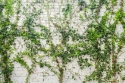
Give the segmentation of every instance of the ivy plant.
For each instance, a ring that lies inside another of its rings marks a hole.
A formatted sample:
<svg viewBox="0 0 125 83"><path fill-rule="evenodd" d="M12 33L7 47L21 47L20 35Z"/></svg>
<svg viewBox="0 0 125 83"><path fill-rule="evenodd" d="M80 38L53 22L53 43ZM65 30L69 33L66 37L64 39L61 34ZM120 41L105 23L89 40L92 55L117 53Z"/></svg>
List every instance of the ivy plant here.
<svg viewBox="0 0 125 83"><path fill-rule="evenodd" d="M86 9L89 10L90 10L91 14L89 15L86 14L86 10L84 11L85 13L85 15L84 15L86 19L90 19L91 22L88 25L88 27L83 35L84 35L84 50L83 48L84 55L89 55L92 62L95 62L91 65L94 65L95 69L89 76L86 76L86 79L82 82L84 83L88 81L96 80L99 83L105 82L106 83L110 83L108 82L114 83L118 83L117 74L119 75L122 70L124 70L124 66L123 66L117 61L119 57L119 53L120 54L122 49L125 44L124 39L124 33L121 33L121 35L119 38L118 34L115 33L116 27L119 23L120 24L124 26L124 20L123 22L124 16L123 5L123 1L121 0L120 5L120 9L118 9L114 14L114 8L117 4L117 0L108 1L104 0L100 0L98 1L94 0L90 0L90 4L87 5ZM99 14L101 11L102 6L104 6L105 4L106 11L105 11L103 16L102 16ZM113 18L113 23L111 23L111 21ZM83 61L82 61L83 63L85 62ZM81 67L83 66L81 65L80 65ZM123 30L122 32L124 32ZM102 20L99 20L100 19Z"/></svg>
<svg viewBox="0 0 125 83"><path fill-rule="evenodd" d="M1 5L0 10L0 18L1 16L0 21L0 67L1 73L4 79L2 82L3 83L12 83L11 79L10 78L11 75L14 67L13 62L14 61L9 58L12 56L10 56L12 53L12 45L14 45L14 41L16 36L20 36L19 35L20 32L15 28L16 26L16 24L11 23L10 18L13 14L13 6L12 6L14 2L11 0L0 0L0 7Z"/></svg>
<svg viewBox="0 0 125 83"><path fill-rule="evenodd" d="M64 83L64 75L66 71L67 67L66 67L68 63L72 62L74 59L78 59L78 63L82 71L85 67L89 67L93 66L95 69L89 76L88 74L82 83L95 80L99 83L105 82L103 83L118 83L117 75L119 75L123 81L125 76L120 75L125 68L125 67L117 61L119 57L123 47L125 43L124 31L119 35L115 33L116 27L118 25L125 27L125 23L124 20L125 14L123 9L124 5L124 1L122 0L120 1L120 5L117 4L117 0L110 0L112 1L104 0L89 0L89 3L84 0L78 0L78 10L80 10L80 17L82 23L87 21L88 23L87 27L82 35L78 33L79 25L78 23L76 27L73 20L78 13L74 9L73 4L69 3L65 4L62 9L62 4L60 1L58 15L52 18L50 13L51 9L51 6L48 0L44 3L38 3L37 0L28 4L23 5L21 0L16 1L17 6L16 7L16 13L15 13L13 5L15 2L11 0L0 0L0 57L0 71L1 69L0 75L2 75L5 80L0 80L0 82L5 83L13 83L10 78L13 70L14 66L13 62L18 62L22 66L27 69L28 74L26 79L26 83L28 83L30 76L34 71L34 70L38 64L41 68L46 67L51 71L58 77L59 83ZM26 48L24 52L18 52L12 60L11 56L13 48L14 42L17 37L22 37L24 41ZM47 12L47 24L37 23L37 19L42 15ZM52 62L57 63L53 68L53 64L45 61L43 57L50 57ZM17 14L16 20L13 24L10 19L13 15L13 14ZM31 61L31 68L28 64L24 59L26 55ZM20 19L20 15L24 16L23 22L20 26L18 23ZM100 15L102 6L103 8L104 6L106 10L103 15ZM59 42L57 43L53 42L54 37L58 37ZM114 10L116 5L118 5L121 7L116 11ZM46 40L46 46L40 42ZM36 31L36 27L39 28L39 32ZM90 60L84 57L90 56ZM44 6L46 12L41 8ZM72 76L73 79L76 76ZM38 7L39 4L39 9Z"/></svg>

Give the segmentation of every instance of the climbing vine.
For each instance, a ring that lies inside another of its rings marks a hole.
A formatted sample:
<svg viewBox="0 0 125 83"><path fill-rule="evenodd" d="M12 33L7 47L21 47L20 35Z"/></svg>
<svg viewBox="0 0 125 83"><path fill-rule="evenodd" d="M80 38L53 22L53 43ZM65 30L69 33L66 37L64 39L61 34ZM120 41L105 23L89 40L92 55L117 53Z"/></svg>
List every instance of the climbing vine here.
<svg viewBox="0 0 125 83"><path fill-rule="evenodd" d="M32 61L36 61L33 63L37 63L41 68L45 66L46 67L48 67L56 76L57 74L58 80L59 78L59 83L63 83L64 77L64 72L66 68L66 64L68 64L70 62L76 57L80 54L82 54L82 51L78 48L77 43L75 43L81 36L78 33L77 34L75 29L74 31L70 25L71 23L69 22L71 19L72 11L72 5L70 4L68 4L62 9L63 15L62 17L52 18L50 18L50 15L48 11L50 11L49 3L47 2L45 5L47 13L48 19L48 27L40 24L35 24L34 18L35 20L36 16L37 18L36 13L32 12L28 14L27 18L24 22L24 26L26 30L23 34L24 36L24 40L31 40L27 43L26 44L28 52L29 53L25 52L22 54L28 55ZM43 56L40 55L41 57L40 60L36 60L36 56L38 53L38 51L40 51L44 53L44 55L47 55L44 57L48 57L52 58L52 61L55 62L57 66L55 67L53 67L53 65L49 63L44 61L42 58ZM37 32L35 32L33 27L34 27L36 26L40 27L41 33L34 34ZM46 48L46 46L40 44L40 40L46 40L46 45L50 46L48 47L50 48ZM53 43L54 36L58 36L59 38L59 42L57 45L54 41ZM55 32L51 32L50 22L54 27L51 28L55 28ZM74 44L68 44L70 37L71 37L74 43ZM58 19L62 19L60 21L60 23L55 23L59 21ZM75 52L76 49L76 51L78 50L80 52ZM63 23L63 25L59 24L62 23ZM32 6L35 6L32 4L31 2ZM54 19L55 21L55 22L53 21ZM70 17L70 20L69 19Z"/></svg>
<svg viewBox="0 0 125 83"><path fill-rule="evenodd" d="M4 83L12 83L10 76L12 73L14 66L12 62L14 61L9 58L12 56L10 56L12 52L12 47L11 47L14 43L15 37L19 35L19 33L17 29L15 29L16 25L16 24L11 23L10 19L9 18L13 15L13 11L12 11L13 9L12 4L15 3L11 0L0 0L0 7L1 5L0 10L0 60L1 58L0 63L0 67L1 73L3 77L4 81L1 82Z"/></svg>
<svg viewBox="0 0 125 83"><path fill-rule="evenodd" d="M86 30L84 34L85 38L84 39L84 50L83 48L84 55L90 56L90 60L94 62L93 64L90 64L95 67L95 69L90 75L86 76L86 80L82 82L85 83L86 81L90 81L95 80L99 83L105 82L107 83L111 82L112 83L118 83L119 81L120 80L116 77L120 75L120 72L124 70L124 66L119 63L118 60L119 57L122 51L123 46L125 45L124 38L124 32L123 28L121 33L120 30L117 34L116 31L118 27L117 26L119 25L124 26L124 14L125 16L123 9L123 0L120 1L120 6L117 0L105 1L107 0L98 0L100 1L94 0L90 0L90 2L87 6L86 4L86 10L84 10L84 15L87 20L90 19L91 22L88 24L88 28ZM100 15L101 9L104 5L106 9L106 10L102 16ZM117 6L118 4L120 7L121 8L116 11L114 11L114 7ZM91 14L89 15L87 15L88 10L90 10ZM84 60L83 63L84 65ZM81 64L80 66L82 67ZM122 75L121 78L122 80Z"/></svg>
<svg viewBox="0 0 125 83"><path fill-rule="evenodd" d="M0 57L0 75L3 76L4 81L0 79L0 82L5 83L13 83L10 77L14 68L14 62L18 63L27 70L28 73L26 79L26 83L29 83L30 74L34 73L34 69L35 69L37 65L41 68L47 67L50 71L54 73L58 78L59 83L64 83L65 75L66 71L68 71L67 66L70 63L74 60L78 60L77 61L80 67L80 70L84 70L86 68L95 67L90 75L86 75L85 79L82 79L84 83L91 81L97 81L97 83L118 83L119 81L118 77L123 81L125 78L121 73L125 68L123 63L118 62L119 57L125 52L122 51L125 44L125 37L124 30L125 24L124 19L125 15L124 10L124 0L88 0L90 1L82 0L78 0L76 9L73 3L67 0L66 4L63 3L63 0L58 3L58 13L52 16L51 11L53 7L49 0L45 1L44 3L40 3L38 0L31 2L23 4L22 0L0 0ZM15 48L14 50L13 46L16 46L14 41L18 38L22 38L24 42L25 50L18 52L14 55L12 52L18 50ZM42 16L46 14L46 23L38 22L40 19L44 19L45 17ZM30 66L27 61L24 60L26 56L32 62ZM75 74L71 77L74 79L79 74ZM80 33L80 28L84 29L84 32ZM116 31L120 26L122 31ZM46 58L50 58L50 62L45 60ZM15 21L13 23L11 18L15 18ZM86 29L83 24L87 22ZM118 9L114 9L118 6ZM51 64L55 62L55 65ZM19 23L21 19L21 24ZM105 11L101 10L105 9ZM77 19L77 21L73 19ZM16 5L16 7L13 6Z"/></svg>

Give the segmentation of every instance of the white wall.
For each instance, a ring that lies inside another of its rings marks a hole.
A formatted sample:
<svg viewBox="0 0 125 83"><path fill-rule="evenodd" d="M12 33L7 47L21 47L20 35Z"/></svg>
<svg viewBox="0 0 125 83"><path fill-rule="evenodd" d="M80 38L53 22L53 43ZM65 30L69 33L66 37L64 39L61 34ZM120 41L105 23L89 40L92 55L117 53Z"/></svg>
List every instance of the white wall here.
<svg viewBox="0 0 125 83"><path fill-rule="evenodd" d="M91 74L94 68L93 67L87 68L83 69L85 70L80 70L80 69L77 63L77 60L74 60L74 61L68 64L67 65L67 70L65 71L64 82L65 83L82 83L82 82L85 77L85 75L87 75ZM47 67L41 68L37 65L34 71L35 72L31 74L29 81L29 83L58 83L58 79L56 75L50 71ZM25 83L26 77L28 73L27 74L27 70L18 63L14 63L14 70L12 74L11 78L14 83ZM44 25L48 24L48 20L46 11L44 6L41 6L43 11L43 15L42 13L38 18L39 19L36 19L38 23L40 23ZM16 52L24 51L25 49L24 42L22 38L18 38L14 41L16 42L16 47L14 47L18 50L17 51L13 53L16 54L18 53ZM54 3L53 8L50 13L51 13L51 17L52 17L57 14L59 10L58 9L58 3ZM22 15L21 14L19 19L20 19L18 23L19 26L22 26L22 20L26 19L24 18L26 17ZM84 23L84 24L80 26L79 31L84 32L84 27L86 27L87 23L88 22ZM125 57L123 53L118 59L119 63L120 62L124 61ZM24 6L29 3L33 1L30 0L22 0L23 4L23 6ZM28 60L28 57L25 57L24 60L29 64L27 65L31 66L31 62L29 58ZM76 21L80 23L78 18L79 12L78 14L77 12L76 17L74 17L73 21L76 22ZM46 61L52 63L54 65L56 65L56 63L52 62L50 58L45 58ZM75 76L76 79L74 80L73 81L72 76L73 74L77 74ZM74 9L76 8L77 11L77 3L74 4ZM101 10L103 12L100 14L104 14L105 8ZM36 29L39 33L39 28L36 27ZM13 16L12 20L13 22L15 18ZM96 82L88 82L91 83L98 83ZM60 0L54 0L58 2ZM15 56L13 54L12 58ZM53 41L57 41L56 39ZM125 47L123 50L125 51ZM30 7L29 10L27 11L30 11ZM79 27L76 25L75 25L75 26ZM53 27L52 30L54 29ZM118 82L121 83L123 82ZM82 13L81 11L80 13ZM123 83L125 83L124 81ZM125 72L124 73L125 75Z"/></svg>

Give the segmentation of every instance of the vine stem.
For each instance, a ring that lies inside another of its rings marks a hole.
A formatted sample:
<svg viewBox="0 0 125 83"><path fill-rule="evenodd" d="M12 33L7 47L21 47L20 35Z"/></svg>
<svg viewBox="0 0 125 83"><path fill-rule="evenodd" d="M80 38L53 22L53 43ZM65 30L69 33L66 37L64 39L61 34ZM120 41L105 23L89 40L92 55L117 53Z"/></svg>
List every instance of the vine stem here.
<svg viewBox="0 0 125 83"><path fill-rule="evenodd" d="M116 67L118 55L115 55L115 52L113 50L112 59L112 67L114 78L112 82L110 83L117 83L116 76L116 74L117 70L116 72L117 65ZM120 3L122 11L123 11L123 6L124 0L121 0L121 3ZM117 48L117 47L116 46L116 48Z"/></svg>
<svg viewBox="0 0 125 83"><path fill-rule="evenodd" d="M6 70L8 70L9 69L8 64L7 60L8 61L7 51L4 51L3 53L2 60L3 64L5 64L3 69ZM9 72L10 73L9 71L8 73L4 73L4 83L9 83L11 81L10 76ZM4 41L4 43L5 43L5 42Z"/></svg>
<svg viewBox="0 0 125 83"><path fill-rule="evenodd" d="M58 60L56 57L57 68L58 66L59 73L58 80L59 78L59 83L63 83L63 79L64 71L62 67L61 68Z"/></svg>
<svg viewBox="0 0 125 83"><path fill-rule="evenodd" d="M113 77L114 77L111 83L117 83L116 76L117 70L116 72L117 65L116 67L117 63L117 54L115 54L115 49L114 51L113 47L114 46L112 42L112 50L113 48L112 52L112 56L111 54L112 58L112 65ZM114 33L112 36L114 37ZM111 39L115 40L113 38ZM116 41L112 41L114 42ZM115 48L117 48L116 46Z"/></svg>

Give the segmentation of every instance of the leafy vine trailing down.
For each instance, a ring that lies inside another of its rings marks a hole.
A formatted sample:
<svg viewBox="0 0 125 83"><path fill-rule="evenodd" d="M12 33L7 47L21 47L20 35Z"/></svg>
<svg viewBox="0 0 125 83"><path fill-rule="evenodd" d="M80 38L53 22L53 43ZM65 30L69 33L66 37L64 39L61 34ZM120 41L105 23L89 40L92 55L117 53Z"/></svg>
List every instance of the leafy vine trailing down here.
<svg viewBox="0 0 125 83"><path fill-rule="evenodd" d="M66 70L66 65L73 60L73 59L78 57L78 63L83 70L85 66L86 67L94 66L95 70L88 76L86 76L86 79L82 82L84 83L88 81L96 80L99 83L105 82L118 83L118 78L117 80L115 76L120 75L122 80L123 79L125 78L120 74L121 71L125 69L125 67L117 62L117 60L120 55L122 49L125 44L125 39L123 33L120 37L115 34L115 29L118 22L122 24L125 28L125 24L124 20L125 14L123 9L124 5L124 1L120 0L120 9L118 9L115 13L114 8L119 0L113 0L109 1L103 0L89 0L89 3L87 3L83 0L78 0L78 6L80 7L79 10L85 14L81 15L80 14L80 19L84 22L84 16L87 21L91 21L88 27L83 35L78 34L77 30L72 29L77 26L71 26L71 22L74 17L73 6L71 3L65 4L65 8L62 9L63 16L57 17L53 19L51 19L48 0L47 0L46 4L32 2L21 10L21 6L23 6L21 0L17 0L16 15L21 14L25 16L26 18L23 22L21 29L19 29L17 23L19 19L17 16L16 21L15 23L11 23L10 19L9 19L13 14L13 6L14 1L10 0L0 0L0 54L0 66L1 72L4 78L4 82L3 80L2 83L13 83L10 78L11 73L12 75L13 67L13 63L14 61L20 63L23 67L27 69L28 73L26 80L26 83L28 83L29 82L30 74L34 72L34 68L38 65L42 68L45 66L57 75L59 80L59 83L63 83L65 70ZM21 37L24 39L26 47L26 51L18 53L14 59L11 59L10 56L12 49L11 47L14 43L14 39L15 41L16 37ZM49 26L45 26L42 24L38 23L34 20L40 16L42 12L42 5L44 5L47 12L48 22ZM42 56L37 53L42 52L44 52L45 57L51 57L53 62L54 62L58 65L55 67L53 67L52 64L43 61L43 56ZM52 42L53 37L52 35L60 36L60 43L56 45ZM27 63L24 59L23 59L26 55L29 57L32 63L31 68ZM103 16L100 16L101 9L105 4L106 11ZM48 49L39 42L42 40L46 40L47 45L49 45ZM84 56L90 56L90 60L94 62L94 64L89 63L87 58L84 58ZM55 29L56 29L56 34L54 34L55 32L51 32L51 22ZM40 28L40 32L39 33L35 31L35 27L39 27ZM73 44L68 44L70 37L72 40ZM36 8L35 5L39 4L41 8ZM92 14L86 14L89 10ZM114 22L112 24L111 21L113 18ZM58 7L61 8L61 5ZM55 20L55 22L53 21L52 20ZM28 9L29 7L30 11ZM60 11L59 14L61 14Z"/></svg>
<svg viewBox="0 0 125 83"><path fill-rule="evenodd" d="M119 74L121 74L120 72L124 70L124 66L122 65L117 61L122 51L122 49L125 44L124 31L121 31L124 33L120 33L120 36L115 33L116 26L119 25L123 25L124 28L125 24L124 20L125 14L123 9L124 5L124 1L123 0L109 0L111 1L105 0L90 0L90 2L88 5L87 3L83 4L85 8L84 13L85 14L81 17L85 16L85 20L86 19L91 21L88 27L83 35L84 35L84 43L83 48L84 55L90 56L90 60L94 62L95 63L91 65L95 67L95 70L88 76L86 76L86 79L82 82L85 83L88 81L92 81L95 80L99 83L103 83L101 82L107 83L111 82L112 83L118 83L119 81L120 80L116 78L118 76L122 77L119 79L122 79L125 77ZM104 7L105 5L106 10L103 16L100 16L101 8ZM114 11L115 7L117 7L120 6L120 8L116 11ZM90 11L91 13L90 15L86 13L86 12ZM118 2L120 1L120 5ZM84 21L82 17L81 19ZM83 59L83 63L84 65L84 61ZM81 67L83 66L81 65L80 65ZM113 24L112 22L113 19ZM86 61L88 61L87 59ZM80 64L82 64L81 62Z"/></svg>
<svg viewBox="0 0 125 83"><path fill-rule="evenodd" d="M33 69L35 68L36 64L40 66L41 68L45 66L49 68L54 74L58 76L59 82L59 83L63 83L64 77L64 73L66 68L66 64L72 61L72 59L77 57L77 56L82 54L82 50L80 50L79 45L80 44L74 42L78 41L81 36L76 32L76 31L75 29L74 31L70 25L72 23L68 22L72 19L72 5L70 4L66 4L66 7L62 9L63 15L63 17L57 18L53 18L56 19L61 19L61 21L59 21L63 24L56 23L51 20L54 20L50 18L49 10L49 3L47 2L45 6L47 8L45 8L47 12L48 21L50 22L47 23L51 23L53 24L57 34L56 34L58 37L60 33L60 35L61 41L60 39L60 44L56 45L52 42L53 38L53 36L52 35L56 32L52 33L50 28L51 28L50 24L47 25L49 25L48 27L41 24L35 22L34 20L40 15L42 10L34 11L35 6L37 4L32 2L28 5L28 9L32 4L33 10L33 11L29 12L26 12L27 8L26 7L23 14L26 16L26 21L25 19L23 26L22 24L22 29L24 30L22 34L21 35L25 41L26 47L27 47L25 52L21 53L18 54L15 60L27 69L28 73L29 73L27 77L26 82L27 83L31 73L33 73ZM55 62L57 65L57 67L53 67L52 64L43 61L42 57L37 53L41 51L42 53L43 51L47 58L48 57L52 57L54 63ZM25 61L23 59L24 55L28 56L31 60L33 65L32 68L29 68L29 67ZM40 40L46 40L47 45L49 45L49 49L46 49L46 47L42 46L40 42ZM36 32L34 27L39 27L41 31L42 32L38 33ZM70 37L71 37L74 43L74 44L68 44L68 42ZM40 58L38 61L37 57L41 57ZM22 55L21 56L21 57L18 56Z"/></svg>
<svg viewBox="0 0 125 83"><path fill-rule="evenodd" d="M54 20L52 19L50 19L50 20L54 26L54 28L57 30L53 33L48 31L46 34L46 36L48 32L51 33L47 36L49 37L45 40L47 40L49 45L50 45L50 47L48 50L44 50L48 52L45 52L45 54L53 58L53 61L57 63L57 69L54 69L53 67L52 71L58 76L59 82L60 83L64 83L64 74L66 69L66 65L70 62L73 60L71 59L77 58L77 56L82 54L82 50L79 47L78 40L79 40L81 36L78 34L76 30L73 30L74 27L69 26L71 25L71 22L69 21L71 21L73 16L72 11L72 5L70 4L66 4L66 7L62 9L63 15L63 16L58 18L58 17L53 19L60 19L62 20L55 20L55 22L51 20ZM52 36L55 32L57 36L60 36L60 43L56 45L53 43L51 39L53 38ZM68 43L70 39L70 37L71 37L73 44L70 44ZM53 66L50 66L50 67L51 68ZM52 64L48 64L50 65Z"/></svg>
<svg viewBox="0 0 125 83"><path fill-rule="evenodd" d="M11 75L14 67L13 62L14 61L10 59L10 55L12 54L12 45L14 45L14 41L16 37L20 35L20 31L16 29L16 24L12 23L11 24L10 17L14 14L13 7L14 6L12 6L14 2L12 1L14 0L0 0L0 65L1 75L2 75L4 80L1 79L0 82L5 83L12 83L11 79L10 78Z"/></svg>
<svg viewBox="0 0 125 83"><path fill-rule="evenodd" d="M5 47L3 48L1 48L1 67L4 78L4 82L7 83L11 83L10 75L11 75L13 68L13 64L11 63L15 61L19 63L23 66L23 67L27 69L28 73L26 80L26 83L28 83L29 82L30 74L33 73L34 67L35 69L36 64L40 65L40 67L46 66L47 67L58 76L59 80L60 83L62 83L63 82L64 70L67 63L70 62L73 57L77 57L78 55L82 54L82 51L78 48L77 43L72 45L68 44L69 36L71 36L73 41L74 41L78 40L80 36L75 31L74 29L73 31L71 26L70 28L70 24L68 21L70 21L69 18L71 19L72 15L72 6L71 4L67 4L66 9L65 7L62 11L64 12L64 19L62 20L63 26L56 23L53 23L53 25L57 28L57 32L61 34L62 35L61 44L60 44L56 46L52 43L52 38L50 30L47 27L40 24L38 24L34 21L36 17L40 14L42 10L40 9L37 11L33 11L35 10L34 3L31 2L31 4L26 6L28 6L28 8L32 5L33 9L31 12L26 12L27 10L27 8L23 6L24 10L21 10L21 6L22 6L21 0L17 0L16 5L17 3L16 11L16 15L17 15L15 24L12 24L9 19L12 11L13 3L11 0L9 0L2 3L1 6L1 16L5 17L4 16L3 13L3 9L5 9L5 13L7 16L7 20L5 20L1 19L1 38L3 42L1 42L1 47ZM26 47L27 47L25 52L19 53L17 54L15 58L11 59L8 53L12 48L11 47L14 42L14 41L16 38L17 37L23 37L23 38L25 41ZM54 60L57 64L58 71L55 70L50 64L46 62L42 62L42 60L38 61L37 60L36 55L37 55L39 51L43 51L46 54L53 58L53 62ZM17 16L20 14L23 14L26 18L23 25L22 26L18 26L17 24L19 19L21 19ZM40 43L40 39L47 39L49 46L50 44L50 49L45 49L45 47L42 47ZM32 64L31 69L29 66L26 61L23 60L24 55L28 56L31 60L32 62ZM34 27L40 27L41 29L41 33L36 33ZM46 13L48 13L48 20L50 20L49 16L49 12ZM47 8L49 8L48 1L47 3ZM20 29L17 27L21 27ZM46 10L48 11L48 9ZM67 19L68 17L68 20ZM6 24L3 24L4 23ZM50 26L49 27L50 29ZM5 36L7 37L4 37ZM3 55L5 56L2 56Z"/></svg>
<svg viewBox="0 0 125 83"><path fill-rule="evenodd" d="M10 76L13 70L13 63L11 63L15 61L19 63L23 66L23 67L27 69L28 73L26 80L26 83L28 83L29 82L30 74L33 73L34 67L35 69L36 64L40 65L40 67L46 66L47 67L58 76L59 80L60 83L63 83L64 70L67 63L70 62L73 57L77 57L78 55L82 54L82 51L78 48L77 44L75 44L71 45L67 43L69 39L69 36L71 36L73 41L74 41L78 40L80 36L75 32L76 31L71 29L68 17L72 17L71 15L72 11L72 6L71 4L67 4L66 9L65 7L62 11L64 12L64 19L62 20L63 26L56 23L53 23L53 25L57 28L57 32L61 34L62 35L61 44L60 44L56 46L52 43L52 38L51 34L50 29L46 29L48 28L40 24L37 24L34 20L40 13L41 15L41 9L37 11L34 11L34 9L30 13L25 11L27 10L25 7L23 12L21 9L22 4L20 0L17 0L16 4L18 5L16 8L16 14L17 16L15 24L12 24L10 21L10 15L12 15L12 8L13 3L11 0L3 1L4 2L1 1L1 16L4 17L0 20L1 22L1 45L1 63L0 61L3 77L4 75L4 83L12 83ZM25 41L26 47L27 47L25 52L19 53L17 54L15 58L11 59L10 58L10 53L7 53L10 51L11 53L12 48L10 47L14 44L14 40L17 38L15 37L23 37L23 38ZM37 55L39 51L43 51L46 54L53 58L53 62L54 60L57 64L58 71L55 70L51 65L51 64L44 62L41 61L43 60L37 61L36 55ZM17 25L18 21L21 18L18 18L18 15L23 13L25 15L26 19L21 27L23 28L19 29L18 27L20 27ZM50 49L45 49L45 47L42 47L40 43L40 39L47 39L49 46L50 44ZM26 61L23 60L24 55L28 56L31 60L32 62L32 64L31 69L29 66ZM39 33L35 32L34 26L35 28L36 26L41 28L41 33ZM33 8L35 8L34 5L34 3L32 3L28 6L33 6ZM50 20L49 15L48 13L48 20ZM67 17L68 19L68 21L66 23ZM5 12L3 10L5 9ZM5 13L5 17L4 14L4 12ZM48 12L48 9L47 10Z"/></svg>
<svg viewBox="0 0 125 83"><path fill-rule="evenodd" d="M18 22L19 19L21 19L17 16L19 15L21 10L20 5L21 7L21 1L19 0L13 1L15 0L0 0L0 18L1 16L0 21L0 65L1 75L2 75L4 80L0 79L0 82L5 83L14 83L11 80L10 75L11 77L12 72L14 67L13 62L15 62L15 61L19 63L27 69L28 73L27 80L26 78L26 83L28 83L28 80L29 76L31 73L33 69L34 68L30 68L27 64L22 58L21 55L17 55L14 59L10 58L13 51L13 50L12 46L15 45L15 39L18 37L23 37L25 39L29 38L29 39L34 35L36 36L33 30L32 33L31 30L27 24L25 22L26 27L29 28L28 31L24 31L24 29L19 29ZM11 19L14 14L17 14L16 19L14 23L10 22L13 20ZM32 22L30 18L26 21L31 24ZM36 51L33 49L32 49L30 54L29 57L33 52L33 50ZM36 39L35 42L36 40L35 44L38 44L38 42ZM16 8L15 6L14 8L14 4L17 4ZM31 41L34 42L33 38L32 37ZM34 59L32 61L34 64ZM13 10L16 9L16 11ZM17 54L22 54L20 53L19 53ZM29 33L30 31L31 33ZM31 58L33 58L32 56ZM37 37L38 39L38 36Z"/></svg>

